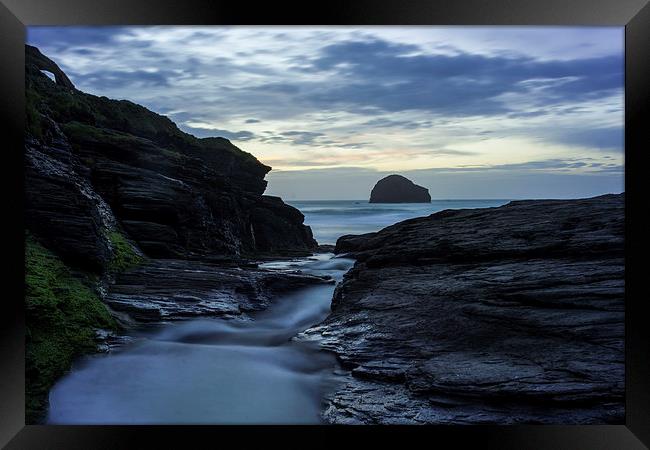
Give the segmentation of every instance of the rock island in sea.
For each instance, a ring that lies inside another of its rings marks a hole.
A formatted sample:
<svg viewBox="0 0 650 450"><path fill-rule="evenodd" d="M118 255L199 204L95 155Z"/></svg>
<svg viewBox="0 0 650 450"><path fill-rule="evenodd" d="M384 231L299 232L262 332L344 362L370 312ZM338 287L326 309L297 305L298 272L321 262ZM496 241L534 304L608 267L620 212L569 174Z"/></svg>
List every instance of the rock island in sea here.
<svg viewBox="0 0 650 450"><path fill-rule="evenodd" d="M378 181L371 191L369 203L431 203L431 198L428 189L415 184L410 180L400 175L392 174Z"/></svg>

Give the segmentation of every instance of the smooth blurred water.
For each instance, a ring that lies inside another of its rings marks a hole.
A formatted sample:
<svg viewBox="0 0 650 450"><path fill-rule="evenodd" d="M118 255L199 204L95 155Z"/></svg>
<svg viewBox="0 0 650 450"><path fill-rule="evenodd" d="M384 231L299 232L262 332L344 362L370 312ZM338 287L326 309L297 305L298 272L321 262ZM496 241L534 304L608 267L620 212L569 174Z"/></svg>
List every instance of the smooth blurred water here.
<svg viewBox="0 0 650 450"><path fill-rule="evenodd" d="M292 336L324 319L329 312L334 284L310 287L279 298L265 311L254 315L254 320L244 321L213 319L192 320L168 324L143 333L134 344L108 355L97 355L80 360L70 373L58 382L51 391L48 423L55 424L299 424L320 423L321 396L335 383L332 374L336 364L333 357L306 343L290 341ZM262 264L262 267L279 270L299 270L318 275L329 275L338 280L353 265L353 260L336 258L330 253L310 258Z"/></svg>
<svg viewBox="0 0 650 450"><path fill-rule="evenodd" d="M310 201L287 201L287 203L299 209L305 216L305 224L310 226L315 238L319 244L335 244L338 237L347 234L360 234L377 231L385 227L410 218L425 216L447 209L481 208L505 205L509 200L495 199L497 200L434 200L430 203L396 204L384 204L370 203L366 200Z"/></svg>

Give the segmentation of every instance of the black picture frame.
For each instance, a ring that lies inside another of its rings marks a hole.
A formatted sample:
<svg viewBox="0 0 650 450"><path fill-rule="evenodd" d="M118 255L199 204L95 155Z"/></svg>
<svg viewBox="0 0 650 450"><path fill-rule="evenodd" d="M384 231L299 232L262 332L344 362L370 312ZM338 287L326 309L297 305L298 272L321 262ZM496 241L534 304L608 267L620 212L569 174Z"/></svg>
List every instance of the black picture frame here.
<svg viewBox="0 0 650 450"><path fill-rule="evenodd" d="M279 433L298 432L304 436L290 440L303 446L341 445L351 437L376 438L386 443L405 443L406 438L427 434L426 443L439 446L446 443L504 449L640 449L650 447L650 327L642 306L646 299L644 262L648 240L643 214L648 209L642 193L648 188L642 159L648 142L648 126L644 122L650 103L650 6L647 0L474 0L436 1L354 0L280 5L275 2L256 4L244 1L172 0L133 0L121 1L77 0L59 1L37 0L0 0L0 20L2 64L0 72L1 119L5 129L2 138L4 164L3 181L7 182L4 199L6 223L11 221L5 252L7 283L1 306L0 443L10 449L55 448L59 449L139 448L156 442L164 448L176 448L176 444L202 439L211 445L225 445L228 434L246 444L251 437L261 437L281 443ZM24 104L24 59L25 25L113 25L186 24L369 25L625 25L626 86L625 92L626 288L626 425L557 426L531 426L299 427L145 426L24 426L24 364L23 263L24 259L22 209L23 176L22 163Z"/></svg>

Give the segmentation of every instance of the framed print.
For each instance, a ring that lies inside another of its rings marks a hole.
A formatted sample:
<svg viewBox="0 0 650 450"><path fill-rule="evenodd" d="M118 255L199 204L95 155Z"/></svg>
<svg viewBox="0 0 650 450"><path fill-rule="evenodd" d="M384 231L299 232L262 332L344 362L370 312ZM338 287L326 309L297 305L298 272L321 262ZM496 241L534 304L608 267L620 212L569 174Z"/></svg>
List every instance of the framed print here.
<svg viewBox="0 0 650 450"><path fill-rule="evenodd" d="M2 0L4 147L8 156L7 217L11 219L7 296L3 325L2 444L10 448L125 448L237 436L267 439L295 433L309 442L363 437L401 442L416 435L461 445L495 448L646 448L650 445L648 328L644 321L643 256L647 238L640 219L644 201L648 60L650 8L645 1L504 2L333 2L310 9L213 2L55 2Z"/></svg>

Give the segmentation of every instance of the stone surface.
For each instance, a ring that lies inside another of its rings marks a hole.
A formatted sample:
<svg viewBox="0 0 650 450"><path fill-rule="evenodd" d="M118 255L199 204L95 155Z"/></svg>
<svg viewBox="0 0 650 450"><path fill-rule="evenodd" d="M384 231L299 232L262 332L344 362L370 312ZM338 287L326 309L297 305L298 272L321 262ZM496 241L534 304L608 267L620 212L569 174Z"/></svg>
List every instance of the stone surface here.
<svg viewBox="0 0 650 450"><path fill-rule="evenodd" d="M53 137L46 148L33 139L27 139L25 147L25 174L26 228L40 236L46 236L48 247L58 253L67 263L100 272L107 266L112 254L111 246L105 231L114 227L114 218L108 206L87 181L74 170L76 162L67 141L55 124L51 123Z"/></svg>
<svg viewBox="0 0 650 450"><path fill-rule="evenodd" d="M392 174L378 181L371 191L369 203L429 203L431 198L427 189L414 183L408 179L400 175Z"/></svg>
<svg viewBox="0 0 650 450"><path fill-rule="evenodd" d="M29 227L38 228L42 240L65 252L84 244L89 258L102 259L101 249L89 249L97 234L93 208L83 197L97 198L112 212L119 228L147 255L156 258L212 258L222 256L244 257L271 254L284 255L309 254L318 246L301 213L278 198L262 195L266 187L265 175L272 169L223 138L200 139L182 132L168 119L133 103L89 95L75 89L56 64L32 47L26 46L26 82L28 102L28 121L26 148L28 168L26 182L28 193L26 208ZM40 71L47 70L55 74L56 84ZM46 168L55 164L56 170ZM93 261L94 267L102 264Z"/></svg>
<svg viewBox="0 0 650 450"><path fill-rule="evenodd" d="M56 84L67 89L74 90L75 88L73 84L64 72L52 61L43 55L38 48L32 46L26 45L26 64L30 70L45 70L52 73L54 75Z"/></svg>
<svg viewBox="0 0 650 450"><path fill-rule="evenodd" d="M164 259L166 260L151 260L141 266L118 275L105 300L111 309L119 313L125 313L128 317L120 317L125 322L153 322L182 319L200 316L236 317L251 312L265 309L273 298L279 294L314 284L334 282L328 278L298 273L291 273L260 269L235 267L227 267L223 264L213 264L195 261Z"/></svg>
<svg viewBox="0 0 650 450"><path fill-rule="evenodd" d="M252 209L251 218L255 246L259 251L274 254L304 254L305 250L315 250L318 245L314 238L310 227L303 225L304 215L297 209L285 204L281 198L273 196L262 196Z"/></svg>
<svg viewBox="0 0 650 450"><path fill-rule="evenodd" d="M553 201L519 201L497 208L445 211L426 217L404 221L375 233L339 238L337 252L353 255L358 261L335 291L330 318L303 333L299 338L319 341L323 347L334 352L349 373L341 388L329 397L323 417L333 423L619 423L624 422L624 261L623 256L624 194L581 200Z"/></svg>

